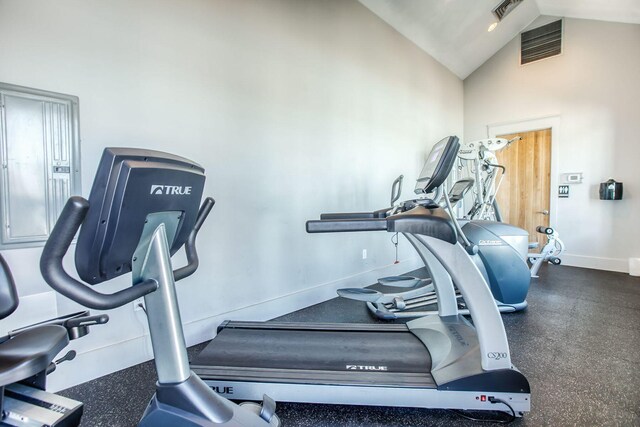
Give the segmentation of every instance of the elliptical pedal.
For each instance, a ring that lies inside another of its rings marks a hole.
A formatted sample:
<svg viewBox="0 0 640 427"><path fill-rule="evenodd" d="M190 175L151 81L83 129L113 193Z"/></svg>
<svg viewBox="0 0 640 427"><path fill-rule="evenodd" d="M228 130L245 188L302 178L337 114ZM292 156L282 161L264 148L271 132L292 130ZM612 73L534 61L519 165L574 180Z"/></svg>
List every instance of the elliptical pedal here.
<svg viewBox="0 0 640 427"><path fill-rule="evenodd" d="M413 288L417 287L422 286L429 283L431 279L426 279L410 276L390 276L378 279L378 283L383 286L403 288Z"/></svg>

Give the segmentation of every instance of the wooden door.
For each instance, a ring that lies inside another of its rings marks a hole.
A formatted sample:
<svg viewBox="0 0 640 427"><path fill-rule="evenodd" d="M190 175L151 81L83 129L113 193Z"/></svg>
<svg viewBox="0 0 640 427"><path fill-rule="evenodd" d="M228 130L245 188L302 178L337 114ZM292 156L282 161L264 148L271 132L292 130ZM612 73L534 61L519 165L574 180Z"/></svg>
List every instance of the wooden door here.
<svg viewBox="0 0 640 427"><path fill-rule="evenodd" d="M523 228L529 232L531 242L538 241L541 247L546 243L546 237L535 230L538 225L549 226L550 194L551 146L551 129L546 129L499 136L499 137L509 139L519 136L523 139L515 142L507 148L496 153L498 162L506 167L506 174L496 197L504 222Z"/></svg>

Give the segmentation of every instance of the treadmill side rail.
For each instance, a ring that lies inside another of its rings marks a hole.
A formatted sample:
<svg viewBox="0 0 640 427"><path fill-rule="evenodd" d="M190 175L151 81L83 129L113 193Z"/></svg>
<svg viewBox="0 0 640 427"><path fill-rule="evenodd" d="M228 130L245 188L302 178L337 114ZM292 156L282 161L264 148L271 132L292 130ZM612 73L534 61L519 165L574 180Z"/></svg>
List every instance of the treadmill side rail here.
<svg viewBox="0 0 640 427"><path fill-rule="evenodd" d="M351 405L406 407L436 409L449 409L499 411L511 412L506 406L501 404L493 404L488 401L481 401L480 396L491 396L508 402L513 408L517 417L521 417L525 413L530 411L530 393L505 393L489 391L446 391L430 388L392 387L338 385L331 386L327 385L287 383L268 383L261 381L246 381L224 380L204 380L209 385L225 397L236 400L261 400L264 391L268 390L271 397L279 402L292 402L326 404L333 404L337 403Z"/></svg>
<svg viewBox="0 0 640 427"><path fill-rule="evenodd" d="M349 331L372 332L407 332L407 326L404 324L377 324L355 323L323 323L301 322L284 322L270 321L266 322L254 321L227 321L222 322L218 329L218 333L224 329L251 329L280 330L284 329L306 331L314 330L331 331Z"/></svg>

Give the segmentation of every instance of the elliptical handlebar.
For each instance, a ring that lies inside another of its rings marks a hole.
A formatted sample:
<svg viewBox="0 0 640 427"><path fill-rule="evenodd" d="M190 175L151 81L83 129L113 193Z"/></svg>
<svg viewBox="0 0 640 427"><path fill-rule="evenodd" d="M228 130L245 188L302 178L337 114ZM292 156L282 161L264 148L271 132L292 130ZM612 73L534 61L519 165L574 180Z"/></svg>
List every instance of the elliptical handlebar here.
<svg viewBox="0 0 640 427"><path fill-rule="evenodd" d="M507 147L515 142L519 141L523 139L521 136L518 135L513 138L509 140L508 139Z"/></svg>
<svg viewBox="0 0 640 427"><path fill-rule="evenodd" d="M185 251L188 264L174 271L174 280L177 281L181 280L193 274L197 269L199 265L199 260L196 247L196 238L199 231L215 204L215 200L211 197L207 197L202 204L199 210L196 222L185 244Z"/></svg>
<svg viewBox="0 0 640 427"><path fill-rule="evenodd" d="M156 290L158 285L154 280L147 280L133 286L111 294L104 294L94 290L86 284L71 277L64 269L62 261L87 214L89 207L89 202L84 198L77 196L73 196L66 203L44 247L40 261L40 270L45 281L56 291L82 305L93 309L106 310L122 306L146 295Z"/></svg>
<svg viewBox="0 0 640 427"><path fill-rule="evenodd" d="M490 161L485 161L485 164L488 166L495 168L501 169L503 175L504 174L506 173L506 168L504 165L488 162Z"/></svg>

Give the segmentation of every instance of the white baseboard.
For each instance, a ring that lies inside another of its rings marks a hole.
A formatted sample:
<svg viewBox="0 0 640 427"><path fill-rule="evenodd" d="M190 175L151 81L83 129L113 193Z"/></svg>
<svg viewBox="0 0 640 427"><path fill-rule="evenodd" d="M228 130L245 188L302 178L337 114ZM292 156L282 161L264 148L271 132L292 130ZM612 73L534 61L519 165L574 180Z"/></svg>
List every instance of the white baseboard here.
<svg viewBox="0 0 640 427"><path fill-rule="evenodd" d="M422 261L417 256L395 264L387 265L334 281L318 285L256 304L197 320L184 324L185 338L188 346L212 339L216 333L216 328L223 320L247 320L264 321L335 298L338 288L367 286L376 282L379 277L404 273L423 267ZM150 360L152 356L151 345L148 335L143 335L126 341L111 344L104 347L78 353L74 361L61 364L57 370L49 376L48 389L53 392L65 389L85 382L132 366Z"/></svg>
<svg viewBox="0 0 640 427"><path fill-rule="evenodd" d="M629 273L629 268L628 259L597 257L578 255L563 253L561 257L563 265L586 268L602 270Z"/></svg>

